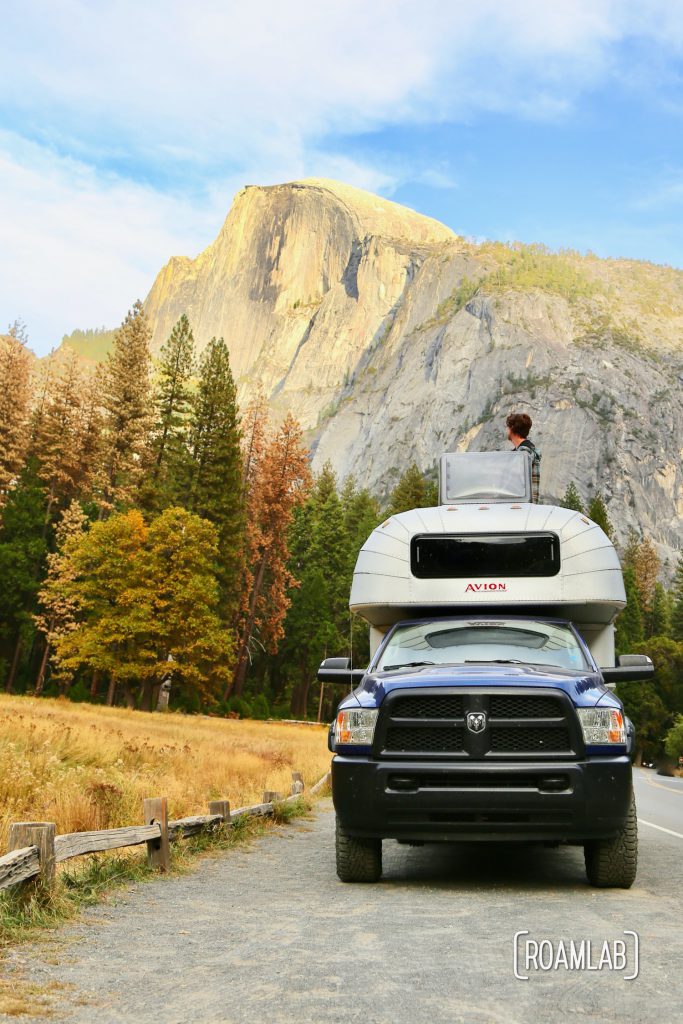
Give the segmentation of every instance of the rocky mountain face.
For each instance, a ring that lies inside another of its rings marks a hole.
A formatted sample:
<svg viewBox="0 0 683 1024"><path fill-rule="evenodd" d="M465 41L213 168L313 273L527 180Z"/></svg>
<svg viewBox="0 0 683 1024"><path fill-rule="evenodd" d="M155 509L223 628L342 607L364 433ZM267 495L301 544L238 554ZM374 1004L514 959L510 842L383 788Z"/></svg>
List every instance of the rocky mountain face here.
<svg viewBox="0 0 683 1024"><path fill-rule="evenodd" d="M430 471L443 451L506 447L504 418L513 409L529 411L534 421L532 436L543 452L541 488L546 500L558 499L572 479L586 499L601 489L620 534L630 525L643 527L670 557L683 541L683 272L630 261L607 261L574 253L550 254L541 249L469 243L435 221L367 193L326 180L310 180L272 187L247 187L240 192L216 240L197 259L173 258L160 272L145 303L158 349L183 311L189 316L200 350L214 334L227 340L242 403L261 385L278 416L291 409L306 428L318 470L328 459L341 477L351 474L378 494L385 494L411 461Z"/></svg>

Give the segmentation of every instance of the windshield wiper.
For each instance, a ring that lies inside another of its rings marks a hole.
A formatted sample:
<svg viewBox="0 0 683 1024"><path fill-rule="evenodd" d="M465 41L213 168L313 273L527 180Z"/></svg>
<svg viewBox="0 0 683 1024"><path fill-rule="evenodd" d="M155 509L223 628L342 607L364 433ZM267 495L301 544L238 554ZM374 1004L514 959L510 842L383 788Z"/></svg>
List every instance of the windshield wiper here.
<svg viewBox="0 0 683 1024"><path fill-rule="evenodd" d="M513 664L528 665L549 668L563 668L565 667L558 664L542 662L534 662L517 659L492 659L488 660L472 659L470 660L466 660L465 663L484 664Z"/></svg>
<svg viewBox="0 0 683 1024"><path fill-rule="evenodd" d="M406 667L417 667L435 665L434 661L416 661L412 662L394 665L384 666L383 671L387 671L394 670Z"/></svg>
<svg viewBox="0 0 683 1024"><path fill-rule="evenodd" d="M499 664L522 665L532 665L547 668L562 668L562 666L547 663L531 662L520 659L467 659L463 662L437 663L444 666L448 665L467 664ZM384 666L380 671L388 671L397 670L403 668L408 668L437 665L432 661L415 661L413 662Z"/></svg>

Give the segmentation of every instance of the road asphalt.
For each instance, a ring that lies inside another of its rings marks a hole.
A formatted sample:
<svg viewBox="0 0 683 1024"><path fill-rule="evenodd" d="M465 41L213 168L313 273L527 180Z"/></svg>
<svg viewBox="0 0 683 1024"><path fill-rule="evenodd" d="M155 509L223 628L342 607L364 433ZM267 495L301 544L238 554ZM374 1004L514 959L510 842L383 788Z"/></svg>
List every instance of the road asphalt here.
<svg viewBox="0 0 683 1024"><path fill-rule="evenodd" d="M135 886L111 903L88 911L80 922L62 930L55 948L42 944L16 949L9 964L39 985L56 981L70 987L55 999L51 1020L87 1024L239 1024L265 1021L280 1024L359 1022L366 1024L484 1024L660 1022L683 1020L682 868L683 864L683 780L666 780L645 769L635 771L640 827L640 863L637 881L631 890L596 890L587 885L580 848L552 849L500 844L410 847L384 843L384 876L378 885L343 885L334 875L334 815L330 800L320 802L313 817L270 832L251 846L202 860L192 874Z"/></svg>

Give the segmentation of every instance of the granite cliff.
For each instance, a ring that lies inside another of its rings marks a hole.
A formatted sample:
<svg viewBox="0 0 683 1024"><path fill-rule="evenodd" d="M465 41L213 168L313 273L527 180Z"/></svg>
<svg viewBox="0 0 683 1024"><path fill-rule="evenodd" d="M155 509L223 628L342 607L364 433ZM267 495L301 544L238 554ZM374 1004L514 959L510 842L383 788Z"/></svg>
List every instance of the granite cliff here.
<svg viewBox="0 0 683 1024"><path fill-rule="evenodd" d="M572 479L587 498L600 488L621 531L629 525L645 527L667 556L682 545L683 499L683 272L648 264L493 243L474 244L456 236L443 225L376 196L327 180L309 180L271 187L247 187L238 194L217 239L194 260L176 256L160 271L145 302L157 350L182 312L188 312L200 350L214 334L227 338L242 402L259 386L265 387L276 415L292 409L308 432L317 470L329 459L341 477L351 473L379 494L386 493L411 460L428 472L442 450L505 447L503 421L511 408L528 409L534 420L533 436L543 451L542 491L547 500L558 499Z"/></svg>

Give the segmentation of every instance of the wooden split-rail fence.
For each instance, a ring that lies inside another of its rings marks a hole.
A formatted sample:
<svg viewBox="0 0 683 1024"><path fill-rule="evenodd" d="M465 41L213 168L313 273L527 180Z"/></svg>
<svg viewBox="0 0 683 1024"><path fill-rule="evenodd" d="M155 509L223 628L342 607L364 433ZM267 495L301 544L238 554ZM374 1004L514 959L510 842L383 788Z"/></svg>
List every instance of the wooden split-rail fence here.
<svg viewBox="0 0 683 1024"><path fill-rule="evenodd" d="M49 889L55 882L57 864L78 856L146 844L149 865L162 873L170 868L170 843L177 839L228 826L243 817L272 815L276 804L294 801L304 792L303 776L298 772L292 772L291 794L287 796L273 791L265 791L261 803L231 810L228 799L210 801L208 815L198 815L168 821L168 800L164 797L145 799L143 808L144 824L104 830L57 835L54 822L23 822L10 825L9 852L0 858L0 890L16 886ZM328 772L309 791L312 796L324 787L330 777Z"/></svg>

